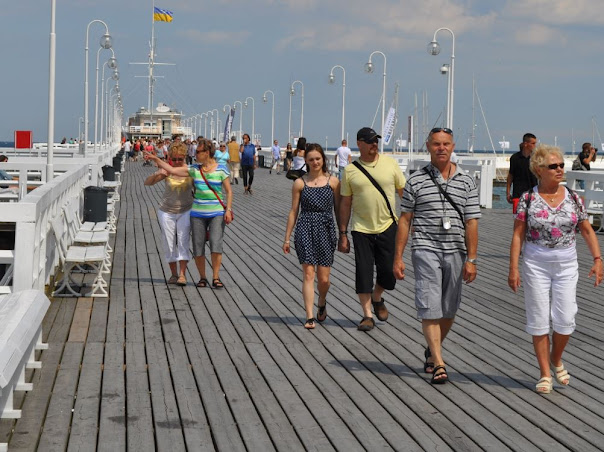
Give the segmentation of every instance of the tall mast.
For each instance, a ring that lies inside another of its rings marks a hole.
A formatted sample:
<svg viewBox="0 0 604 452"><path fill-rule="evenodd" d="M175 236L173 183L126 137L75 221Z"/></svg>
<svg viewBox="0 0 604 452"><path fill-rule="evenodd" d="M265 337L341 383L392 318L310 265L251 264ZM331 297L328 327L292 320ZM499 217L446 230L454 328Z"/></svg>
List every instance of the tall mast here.
<svg viewBox="0 0 604 452"><path fill-rule="evenodd" d="M475 79L473 75L472 84L472 130L470 139L469 154L473 154L474 150L475 140L475 129L476 125L475 114Z"/></svg>

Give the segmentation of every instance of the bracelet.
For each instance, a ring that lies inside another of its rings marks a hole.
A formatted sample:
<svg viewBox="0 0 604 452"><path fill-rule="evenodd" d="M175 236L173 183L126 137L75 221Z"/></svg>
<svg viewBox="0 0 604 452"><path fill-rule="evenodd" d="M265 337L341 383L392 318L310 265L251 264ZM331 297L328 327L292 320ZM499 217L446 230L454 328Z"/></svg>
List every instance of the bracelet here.
<svg viewBox="0 0 604 452"><path fill-rule="evenodd" d="M231 208L226 209L227 211L231 212L234 210Z"/></svg>
<svg viewBox="0 0 604 452"><path fill-rule="evenodd" d="M346 230L344 231L339 231L339 234L341 235L345 235L349 232Z"/></svg>
<svg viewBox="0 0 604 452"><path fill-rule="evenodd" d="M284 244L290 244L290 241L284 241Z"/></svg>
<svg viewBox="0 0 604 452"><path fill-rule="evenodd" d="M601 260L600 261L602 260L601 256L597 256L593 258L594 262L597 260Z"/></svg>

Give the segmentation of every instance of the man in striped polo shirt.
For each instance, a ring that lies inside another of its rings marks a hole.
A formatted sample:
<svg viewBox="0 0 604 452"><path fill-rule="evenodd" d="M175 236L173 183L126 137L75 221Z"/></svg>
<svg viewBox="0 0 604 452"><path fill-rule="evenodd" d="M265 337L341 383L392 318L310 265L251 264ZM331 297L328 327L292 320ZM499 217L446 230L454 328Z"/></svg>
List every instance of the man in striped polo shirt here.
<svg viewBox="0 0 604 452"><path fill-rule="evenodd" d="M454 322L454 318L461 301L462 280L469 284L475 279L478 235L478 220L481 215L477 188L474 180L450 160L455 146L452 130L445 128L435 128L430 133L426 144L431 156L431 163L411 176L405 185L401 207L401 216L397 233L393 271L397 279L405 279L405 266L402 257L408 238L411 225L413 226L412 260L415 277L415 302L418 316L422 321L422 328L426 343L424 371L433 374L431 382L437 384L446 382L448 378L441 352L441 344Z"/></svg>

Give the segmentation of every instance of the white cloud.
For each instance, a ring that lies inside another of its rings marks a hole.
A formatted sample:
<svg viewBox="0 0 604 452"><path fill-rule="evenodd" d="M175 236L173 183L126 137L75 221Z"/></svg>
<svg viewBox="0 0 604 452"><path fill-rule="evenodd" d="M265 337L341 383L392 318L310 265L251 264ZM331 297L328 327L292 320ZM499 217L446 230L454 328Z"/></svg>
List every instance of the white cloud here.
<svg viewBox="0 0 604 452"><path fill-rule="evenodd" d="M531 25L515 33L515 39L519 44L542 45L546 44L550 45L554 43L563 44L567 42L565 35L557 29L537 24L535 25Z"/></svg>
<svg viewBox="0 0 604 452"><path fill-rule="evenodd" d="M232 45L236 45L243 40L247 39L250 35L250 31L240 31L236 32L222 31L210 31L204 32L194 29L187 30L181 30L177 32L177 34L195 43L220 43L226 45L230 44Z"/></svg>
<svg viewBox="0 0 604 452"><path fill-rule="evenodd" d="M568 25L572 24L583 25L600 25L604 24L604 2L601 0L509 0L506 9L506 13L518 17L524 17L526 20L548 24Z"/></svg>

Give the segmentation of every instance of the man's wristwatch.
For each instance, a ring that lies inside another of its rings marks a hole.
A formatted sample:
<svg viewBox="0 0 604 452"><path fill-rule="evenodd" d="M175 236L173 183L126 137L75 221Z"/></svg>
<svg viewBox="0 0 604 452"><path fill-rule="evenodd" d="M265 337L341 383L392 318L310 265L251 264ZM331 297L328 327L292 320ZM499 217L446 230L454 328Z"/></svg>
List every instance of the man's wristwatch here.
<svg viewBox="0 0 604 452"><path fill-rule="evenodd" d="M478 264L477 263L477 258L470 258L466 259L466 262L470 263L474 265Z"/></svg>

